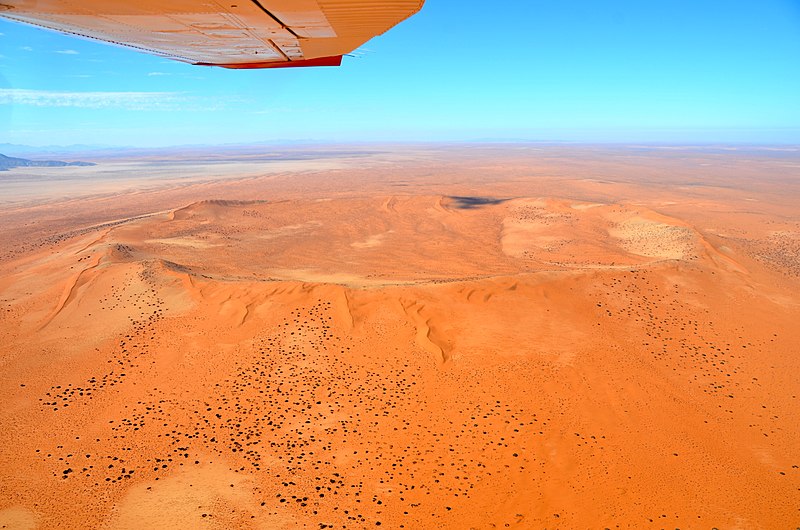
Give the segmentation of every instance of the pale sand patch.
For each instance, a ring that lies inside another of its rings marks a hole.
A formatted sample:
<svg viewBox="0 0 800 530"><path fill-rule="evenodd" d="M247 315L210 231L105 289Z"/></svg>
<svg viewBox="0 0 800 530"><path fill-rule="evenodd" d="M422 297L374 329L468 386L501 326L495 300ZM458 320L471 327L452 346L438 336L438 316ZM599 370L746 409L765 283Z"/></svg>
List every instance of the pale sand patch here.
<svg viewBox="0 0 800 530"><path fill-rule="evenodd" d="M692 230L688 227L673 225L635 216L617 224L608 230L609 235L619 240L621 245L627 252L648 257L662 259L685 259L693 254L696 244L696 239Z"/></svg>
<svg viewBox="0 0 800 530"><path fill-rule="evenodd" d="M197 238L181 237L176 237L174 238L151 239L143 241L146 243L157 244L173 245L185 247L206 249L221 246L218 244L214 244Z"/></svg>
<svg viewBox="0 0 800 530"><path fill-rule="evenodd" d="M573 203L570 207L576 210L586 210L598 207L605 206L605 204L601 203Z"/></svg>
<svg viewBox="0 0 800 530"><path fill-rule="evenodd" d="M37 517L32 511L20 506L13 506L0 510L0 528L5 528L17 530L31 530L38 528Z"/></svg>
<svg viewBox="0 0 800 530"><path fill-rule="evenodd" d="M289 236L294 236L299 234L319 227L323 225L323 223L318 221L310 221L300 224L288 225L269 230L266 232L258 235L259 238L266 240Z"/></svg>
<svg viewBox="0 0 800 530"><path fill-rule="evenodd" d="M299 525L292 515L274 504L270 499L269 511L260 505L261 501L253 493L253 479L247 475L236 473L221 464L208 464L190 471L184 471L163 480L138 484L130 489L124 498L114 508L109 527L116 530L139 530L145 528L173 529L216 528L249 528L274 530L295 528Z"/></svg>
<svg viewBox="0 0 800 530"><path fill-rule="evenodd" d="M364 240L351 243L351 247L359 249L373 248L382 245L385 238L387 234L391 233L393 231L389 231L382 233L369 236L368 238Z"/></svg>

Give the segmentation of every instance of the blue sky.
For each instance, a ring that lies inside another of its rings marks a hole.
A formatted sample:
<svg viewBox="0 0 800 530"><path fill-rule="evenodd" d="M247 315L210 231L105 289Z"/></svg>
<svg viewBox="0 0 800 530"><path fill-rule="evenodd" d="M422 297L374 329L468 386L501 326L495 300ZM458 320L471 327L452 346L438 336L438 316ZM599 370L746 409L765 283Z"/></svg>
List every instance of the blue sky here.
<svg viewBox="0 0 800 530"><path fill-rule="evenodd" d="M346 58L340 68L233 71L182 64L120 48L0 20L0 143L39 145L96 144L142 146L237 143L292 139L332 141L393 140L460 140L498 138L567 141L701 143L706 142L800 143L800 0L650 1L506 0L502 1L428 0L420 13L364 46L360 58Z"/></svg>

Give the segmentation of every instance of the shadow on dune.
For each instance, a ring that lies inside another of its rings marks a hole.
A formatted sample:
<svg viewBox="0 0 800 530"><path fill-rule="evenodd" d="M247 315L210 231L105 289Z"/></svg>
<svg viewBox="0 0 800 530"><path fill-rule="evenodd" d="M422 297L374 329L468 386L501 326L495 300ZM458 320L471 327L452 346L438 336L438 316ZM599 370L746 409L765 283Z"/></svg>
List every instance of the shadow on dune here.
<svg viewBox="0 0 800 530"><path fill-rule="evenodd" d="M454 201L454 207L461 209L474 209L489 205L498 205L511 199L501 199L490 197L468 196L448 196L448 198Z"/></svg>

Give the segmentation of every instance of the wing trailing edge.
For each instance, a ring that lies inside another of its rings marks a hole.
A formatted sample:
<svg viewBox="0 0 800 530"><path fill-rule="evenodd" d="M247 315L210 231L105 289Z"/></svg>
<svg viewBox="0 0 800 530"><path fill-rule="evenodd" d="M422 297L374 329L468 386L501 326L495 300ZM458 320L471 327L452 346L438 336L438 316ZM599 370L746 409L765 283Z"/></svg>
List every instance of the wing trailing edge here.
<svg viewBox="0 0 800 530"><path fill-rule="evenodd" d="M134 2L127 0L0 0L0 16L13 20L87 38L95 39L188 63L229 68L266 68L304 66L335 66L340 64L342 55L349 53L370 39L387 31L420 10L425 0L138 0Z"/></svg>

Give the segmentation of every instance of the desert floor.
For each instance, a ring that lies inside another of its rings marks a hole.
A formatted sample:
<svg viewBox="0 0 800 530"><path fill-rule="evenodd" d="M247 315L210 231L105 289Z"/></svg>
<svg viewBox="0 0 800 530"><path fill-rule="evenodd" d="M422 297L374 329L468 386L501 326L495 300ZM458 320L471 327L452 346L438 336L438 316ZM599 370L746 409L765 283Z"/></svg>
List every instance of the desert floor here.
<svg viewBox="0 0 800 530"><path fill-rule="evenodd" d="M605 147L524 144L496 145L297 147L276 154L253 148L217 154L156 152L104 158L95 167L13 170L0 176L0 528L565 528L796 528L800 519L800 149Z"/></svg>

